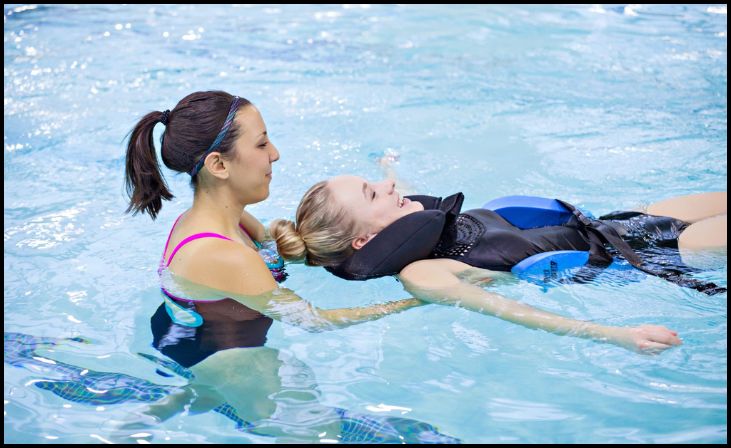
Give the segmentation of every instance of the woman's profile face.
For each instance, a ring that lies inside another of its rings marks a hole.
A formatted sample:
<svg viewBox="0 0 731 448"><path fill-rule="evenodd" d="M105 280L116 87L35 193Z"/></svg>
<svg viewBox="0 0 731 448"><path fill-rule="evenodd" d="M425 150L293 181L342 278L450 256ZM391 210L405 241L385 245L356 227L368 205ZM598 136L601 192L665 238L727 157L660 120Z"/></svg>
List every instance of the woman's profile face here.
<svg viewBox="0 0 731 448"><path fill-rule="evenodd" d="M354 218L358 232L368 239L378 233L384 228L404 216L424 209L421 203L404 198L395 190L395 183L391 180L384 180L377 182L370 182L363 178L356 176L345 175L334 177L328 181L328 187L331 191L335 200Z"/></svg>
<svg viewBox="0 0 731 448"><path fill-rule="evenodd" d="M269 139L266 126L258 110L252 104L237 110L235 121L238 126L239 132L238 137L234 144L236 157L232 160L230 178L233 188L245 198L245 203L252 204L266 199L269 195L269 188L272 177L272 164L279 159L279 151Z"/></svg>

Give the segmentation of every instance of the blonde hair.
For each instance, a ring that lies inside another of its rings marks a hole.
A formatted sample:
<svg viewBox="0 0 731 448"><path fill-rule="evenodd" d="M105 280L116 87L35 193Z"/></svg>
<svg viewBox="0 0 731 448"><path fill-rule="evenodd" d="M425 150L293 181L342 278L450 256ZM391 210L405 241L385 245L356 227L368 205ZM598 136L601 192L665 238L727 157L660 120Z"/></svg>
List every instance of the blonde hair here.
<svg viewBox="0 0 731 448"><path fill-rule="evenodd" d="M288 220L276 220L272 222L270 229L272 237L276 242L279 253L285 260L292 261L304 260L305 264L313 266L334 266L348 258L354 252L352 241L357 237L355 220L347 213L345 208L336 203L326 181L321 181L312 186L304 195L296 211L296 224Z"/></svg>

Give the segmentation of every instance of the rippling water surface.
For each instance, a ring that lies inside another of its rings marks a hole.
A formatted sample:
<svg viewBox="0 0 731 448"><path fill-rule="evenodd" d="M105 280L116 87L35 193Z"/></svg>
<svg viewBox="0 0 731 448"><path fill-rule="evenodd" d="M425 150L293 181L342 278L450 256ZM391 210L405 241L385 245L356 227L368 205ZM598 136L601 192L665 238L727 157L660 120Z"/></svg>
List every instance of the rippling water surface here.
<svg viewBox="0 0 731 448"><path fill-rule="evenodd" d="M678 5L560 6L435 6L345 5L284 6L4 5L4 442L95 443L112 440L115 421L187 384L188 378L151 347L150 318L160 304L155 267L170 226L192 200L186 177L165 173L176 198L164 206L158 220L124 214L124 136L148 111L170 109L191 91L219 89L246 97L259 107L282 157L275 165L271 199L249 209L262 220L292 216L301 194L314 182L346 171L377 179L380 173L372 155L392 150L400 155L396 172L422 193L442 196L463 190L466 210L501 195L524 194L559 197L597 214L640 206L674 195L727 189L727 6ZM536 331L457 308L429 305L343 330L314 334L276 321L261 356L272 361L272 377L262 378L249 395L225 397L234 408L256 407L255 391L280 383L278 403L286 410L288 391L320 390L310 413L321 421L353 414L352 422L396 422L397 417L423 422L462 442L583 443L727 442L727 295L707 296L652 277L626 286L609 282L542 289L525 282L498 288L504 295L562 315L611 325L662 324L678 331L685 343L659 356L643 356L609 345ZM361 305L406 297L399 284L389 278L349 284L319 269L291 266L286 286L321 308ZM192 408L146 431L154 442L270 442L226 407L198 414ZM296 441L316 425L291 409L269 420ZM703 277L727 285L726 252L707 255ZM245 378L250 363L244 362L230 373ZM354 424L353 441L372 430ZM419 433L411 422L403 433Z"/></svg>

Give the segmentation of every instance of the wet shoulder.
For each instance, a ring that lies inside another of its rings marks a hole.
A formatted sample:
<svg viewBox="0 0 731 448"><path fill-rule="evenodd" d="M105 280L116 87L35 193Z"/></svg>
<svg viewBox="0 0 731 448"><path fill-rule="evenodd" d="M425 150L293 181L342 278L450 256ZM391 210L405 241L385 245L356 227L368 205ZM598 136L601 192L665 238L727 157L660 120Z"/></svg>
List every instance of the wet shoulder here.
<svg viewBox="0 0 731 448"><path fill-rule="evenodd" d="M180 249L170 265L170 270L176 274L182 276L191 281L218 290L241 295L255 295L267 292L276 288L276 283L265 263L257 251L243 243L215 238L207 238L190 242Z"/></svg>

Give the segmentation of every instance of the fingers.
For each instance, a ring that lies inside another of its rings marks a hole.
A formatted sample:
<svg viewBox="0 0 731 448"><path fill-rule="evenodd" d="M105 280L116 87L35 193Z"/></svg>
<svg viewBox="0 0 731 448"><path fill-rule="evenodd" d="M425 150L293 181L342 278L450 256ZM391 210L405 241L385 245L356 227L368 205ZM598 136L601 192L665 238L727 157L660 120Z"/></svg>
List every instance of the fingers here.
<svg viewBox="0 0 731 448"><path fill-rule="evenodd" d="M662 343L672 345L682 345L682 340L677 336L677 332L668 329L662 326L655 326L647 325L642 328L643 332L648 340Z"/></svg>
<svg viewBox="0 0 731 448"><path fill-rule="evenodd" d="M639 343L639 349L642 353L646 353L650 354L659 353L663 351L672 347L672 345L670 345L658 342L648 341L643 341Z"/></svg>
<svg viewBox="0 0 731 448"><path fill-rule="evenodd" d="M680 345L682 344L682 340L677 336L677 332L676 334L675 332L671 338L669 338L669 343L672 345Z"/></svg>
<svg viewBox="0 0 731 448"><path fill-rule="evenodd" d="M648 337L652 341L662 343L670 345L682 345L682 339L678 338L676 334L673 334L669 332L664 332L659 334L653 335L655 337Z"/></svg>

